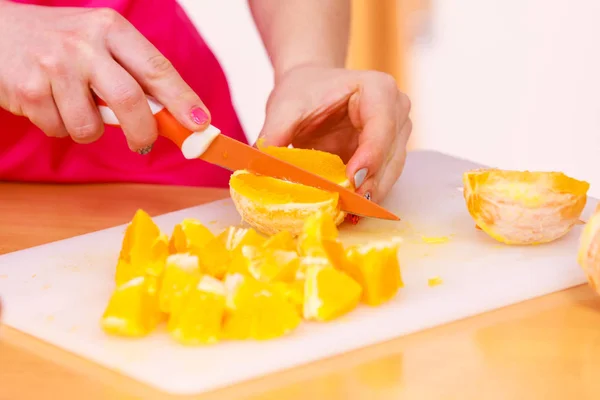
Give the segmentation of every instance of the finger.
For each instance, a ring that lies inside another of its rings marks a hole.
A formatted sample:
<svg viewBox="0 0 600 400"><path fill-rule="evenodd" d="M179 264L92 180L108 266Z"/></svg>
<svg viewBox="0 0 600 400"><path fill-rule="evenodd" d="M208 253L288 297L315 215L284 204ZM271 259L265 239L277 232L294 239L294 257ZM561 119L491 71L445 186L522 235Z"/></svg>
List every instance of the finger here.
<svg viewBox="0 0 600 400"><path fill-rule="evenodd" d="M210 112L192 88L187 84L168 59L132 25L124 19L119 19L117 23L113 24L106 37L108 48L114 58L129 72L148 94L152 95L168 109L179 122L192 131L204 130L211 122Z"/></svg>
<svg viewBox="0 0 600 400"><path fill-rule="evenodd" d="M48 78L42 71L36 71L31 73L27 80L17 86L17 100L21 105L22 114L27 117L30 121L48 136L53 137L67 137L69 135L61 117L52 95L52 89Z"/></svg>
<svg viewBox="0 0 600 400"><path fill-rule="evenodd" d="M134 151L144 153L148 151L156 140L157 136L157 127L155 119L148 104L146 96L142 89L132 76L113 60L107 57L106 61L97 63L90 79L91 88L107 103L109 108L114 112L125 135L130 149Z"/></svg>
<svg viewBox="0 0 600 400"><path fill-rule="evenodd" d="M412 122L409 118L403 127L394 145L394 148L388 161L382 171L383 173L378 177L372 197L373 197L374 201L381 201L386 197L400 176L404 168L406 157L406 148L408 140L412 131Z"/></svg>
<svg viewBox="0 0 600 400"><path fill-rule="evenodd" d="M69 66L61 65L63 66L53 68L47 71L50 76L53 96L57 107L67 132L75 142L84 144L94 142L102 136L104 130L104 126L97 108L92 98L89 86L86 79L75 70L69 70Z"/></svg>
<svg viewBox="0 0 600 400"><path fill-rule="evenodd" d="M347 170L349 178L353 180L357 190L368 180L379 175L398 133L408 118L409 109L408 98L398 91L395 81L387 75L378 73L372 73L362 82L360 90L350 100L349 116L354 126L360 130L358 148L348 163ZM398 110L398 100L404 105Z"/></svg>

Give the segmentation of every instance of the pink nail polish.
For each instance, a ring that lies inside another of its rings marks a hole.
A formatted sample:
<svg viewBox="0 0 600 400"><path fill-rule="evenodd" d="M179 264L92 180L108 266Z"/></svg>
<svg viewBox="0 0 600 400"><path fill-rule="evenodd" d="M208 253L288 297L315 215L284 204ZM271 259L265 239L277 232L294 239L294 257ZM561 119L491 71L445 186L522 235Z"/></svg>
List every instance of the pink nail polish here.
<svg viewBox="0 0 600 400"><path fill-rule="evenodd" d="M192 109L191 113L191 117L194 122L199 125L203 125L207 123L209 119L207 114L203 109L199 107L196 107Z"/></svg>

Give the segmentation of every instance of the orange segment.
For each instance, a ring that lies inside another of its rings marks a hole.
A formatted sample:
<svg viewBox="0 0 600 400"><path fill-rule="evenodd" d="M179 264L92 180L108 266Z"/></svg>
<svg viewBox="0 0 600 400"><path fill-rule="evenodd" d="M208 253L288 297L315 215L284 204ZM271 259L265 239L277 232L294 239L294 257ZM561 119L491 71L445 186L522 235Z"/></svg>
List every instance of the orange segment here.
<svg viewBox="0 0 600 400"><path fill-rule="evenodd" d="M348 250L348 263L345 264L345 271L356 281L362 286L362 301L367 304L373 306L379 305L391 299L404 284L401 277L401 272L398 260L398 255L399 241L384 242L352 247Z"/></svg>
<svg viewBox="0 0 600 400"><path fill-rule="evenodd" d="M165 313L169 313L173 311L181 305L182 299L193 284L200 276L199 261L197 256L185 253L171 255L167 258L164 276L159 298L161 311Z"/></svg>
<svg viewBox="0 0 600 400"><path fill-rule="evenodd" d="M356 307L360 301L362 292L361 286L349 276L345 273L336 269L332 266L321 266L316 265L309 267L306 271L306 277L304 287L304 299L303 312L304 318L308 320L327 321L334 319L350 311Z"/></svg>
<svg viewBox="0 0 600 400"><path fill-rule="evenodd" d="M533 172L510 171L494 169L482 169L466 172L463 177L464 195L468 211L478 226L491 237L505 244L518 245L529 245L551 242L567 234L578 221L586 203L589 183L575 179L558 172Z"/></svg>
<svg viewBox="0 0 600 400"><path fill-rule="evenodd" d="M202 273L211 275L212 276L221 279L225 274L231 261L231 254L227 249L222 241L217 237L215 237L202 248L192 250L192 253L198 256L200 263L200 268Z"/></svg>
<svg viewBox="0 0 600 400"><path fill-rule="evenodd" d="M584 228L581 234L577 258L578 263L583 270L587 278L589 285L600 294L600 205L598 205L594 213L589 219Z"/></svg>
<svg viewBox="0 0 600 400"><path fill-rule="evenodd" d="M183 300L182 307L176 312L171 315L168 325L168 329L172 337L180 343L188 345L211 344L218 342L221 333L222 323L225 311L225 288L222 282L212 277L206 275L196 281L196 284L192 287Z"/></svg>
<svg viewBox="0 0 600 400"><path fill-rule="evenodd" d="M218 236L221 241L229 251L235 251L246 245L255 246L261 246L266 240L266 238L258 233L253 228L228 227Z"/></svg>
<svg viewBox="0 0 600 400"><path fill-rule="evenodd" d="M301 320L294 307L279 290L275 290L265 283L259 282L249 277L235 279L235 285L226 286L229 291L229 310L226 314L223 329L223 336L232 339L250 339L263 340L272 339L290 333L300 324Z"/></svg>
<svg viewBox="0 0 600 400"><path fill-rule="evenodd" d="M273 249L264 249L250 246L246 246L241 250L248 261L247 269L251 276L258 280L266 282L283 281L289 282L294 279L299 262L299 258L296 252Z"/></svg>
<svg viewBox="0 0 600 400"><path fill-rule="evenodd" d="M151 332L162 319L162 314L159 309L158 290L158 285L155 277L149 276L139 276L117 287L113 293L104 312L101 323L103 329L108 333L114 335L136 337L144 336Z"/></svg>
<svg viewBox="0 0 600 400"><path fill-rule="evenodd" d="M263 243L263 248L268 249L290 251L296 251L296 242L292 234L288 231L282 231L272 236Z"/></svg>
<svg viewBox="0 0 600 400"><path fill-rule="evenodd" d="M138 210L131 221L126 228L117 264L115 279L117 285L127 282L135 277L143 276L148 269L160 270L167 254L165 252L165 243L169 240L160 230L147 213L142 210Z"/></svg>
<svg viewBox="0 0 600 400"><path fill-rule="evenodd" d="M304 296L304 284L305 284L303 280L295 280L291 282L275 282L270 285L275 290L280 291L287 300L289 302L295 306L298 315L302 316L303 312Z"/></svg>
<svg viewBox="0 0 600 400"><path fill-rule="evenodd" d="M172 254L177 253L184 253L194 249L199 249L205 247L214 237L213 233L198 220L187 218L175 226L169 243L169 247Z"/></svg>

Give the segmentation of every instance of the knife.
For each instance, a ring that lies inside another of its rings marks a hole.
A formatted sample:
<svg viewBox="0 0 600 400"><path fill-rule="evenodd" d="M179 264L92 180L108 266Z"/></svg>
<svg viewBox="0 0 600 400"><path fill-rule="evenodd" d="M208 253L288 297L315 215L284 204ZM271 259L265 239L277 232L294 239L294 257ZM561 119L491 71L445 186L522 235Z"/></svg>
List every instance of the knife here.
<svg viewBox="0 0 600 400"><path fill-rule="evenodd" d="M232 171L244 169L260 175L268 176L322 189L326 191L339 193L340 208L347 213L363 217L367 217L398 221L400 218L379 205L350 190L317 175L265 153L255 148L222 134L219 129L211 125L202 132L192 132L179 123L171 113L161 104L152 97L147 96L149 106L156 119L159 134L170 140L179 147L186 159L198 158ZM96 100L100 114L105 124L109 125L118 126L119 122L115 114L102 99L96 96Z"/></svg>

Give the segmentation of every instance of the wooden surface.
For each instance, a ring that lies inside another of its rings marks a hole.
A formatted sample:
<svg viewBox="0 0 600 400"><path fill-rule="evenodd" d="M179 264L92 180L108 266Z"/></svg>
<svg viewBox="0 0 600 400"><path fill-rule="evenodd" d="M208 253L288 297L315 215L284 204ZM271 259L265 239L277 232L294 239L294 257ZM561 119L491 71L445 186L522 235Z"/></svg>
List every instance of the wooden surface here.
<svg viewBox="0 0 600 400"><path fill-rule="evenodd" d="M582 286L433 329L232 387L201 397L209 399L399 399L464 399L561 398L596 399L600 393L600 299L586 286ZM83 186L19 185L1 183L0 188L0 254L113 226L127 222L139 206L155 215L226 197L227 191L191 188L125 185ZM2 325L0 329L0 399L48 398L73 399L97 399L166 398L159 393L110 371Z"/></svg>

